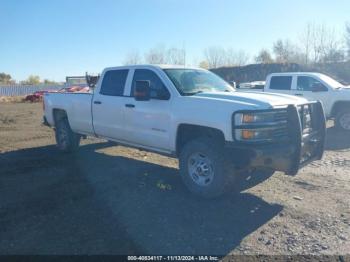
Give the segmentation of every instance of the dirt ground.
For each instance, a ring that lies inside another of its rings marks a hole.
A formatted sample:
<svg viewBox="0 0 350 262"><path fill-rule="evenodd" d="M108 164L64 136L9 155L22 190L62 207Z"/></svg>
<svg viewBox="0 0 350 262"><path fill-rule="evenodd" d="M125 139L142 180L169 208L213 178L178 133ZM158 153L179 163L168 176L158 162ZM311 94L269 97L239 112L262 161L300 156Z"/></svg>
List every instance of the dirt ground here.
<svg viewBox="0 0 350 262"><path fill-rule="evenodd" d="M61 154L56 149L52 130L41 125L42 109L41 104L15 103L1 103L0 108L0 254L199 254L227 255L232 254L316 254L341 255L350 254L350 135L340 133L330 126L327 132L327 150L323 159L306 167L295 177L289 177L278 172L269 178L260 174L242 177L237 186L240 191L215 200L201 200L187 192L178 174L177 160L124 147L94 139L85 139L77 154Z"/></svg>

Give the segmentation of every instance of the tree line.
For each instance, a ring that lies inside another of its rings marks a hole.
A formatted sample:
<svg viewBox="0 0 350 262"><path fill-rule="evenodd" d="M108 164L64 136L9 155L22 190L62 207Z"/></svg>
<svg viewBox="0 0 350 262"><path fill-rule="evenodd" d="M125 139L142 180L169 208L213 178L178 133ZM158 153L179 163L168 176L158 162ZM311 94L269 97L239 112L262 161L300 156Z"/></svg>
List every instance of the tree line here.
<svg viewBox="0 0 350 262"><path fill-rule="evenodd" d="M13 79L11 75L3 72L4 73L0 73L0 84L11 85L17 84L26 85L41 85L39 84L48 85L55 85L60 84L60 83L46 79L40 79L40 77L36 75L31 75L25 80L17 82L15 79Z"/></svg>
<svg viewBox="0 0 350 262"><path fill-rule="evenodd" d="M178 65L195 64L200 67L210 69L233 66L242 66L251 63L261 63L265 64L272 63L297 63L303 65L309 65L323 63L333 63L346 61L350 61L350 22L345 24L345 29L343 33L339 33L333 28L328 27L324 24L308 23L299 36L298 41L292 41L289 39L279 39L272 43L272 48L262 48L254 57L243 50L236 50L232 48L224 48L220 46L211 46L203 50L202 58L200 62L189 63L186 59L186 50L184 47L180 48L176 47L167 48L163 45L156 46L150 49L142 55L137 50L133 50L127 53L122 63L125 65L146 63L153 64L174 64ZM35 85L39 84L57 84L59 83L45 79L41 79L36 75L30 75L26 80L18 82L21 84ZM0 73L0 84L13 84L18 83L8 74L4 73Z"/></svg>
<svg viewBox="0 0 350 262"><path fill-rule="evenodd" d="M211 46L203 50L203 56L201 61L197 63L200 67L213 69L212 68L235 66L242 66L251 63L297 63L303 65L307 65L321 63L330 63L348 61L350 60L350 23L346 23L345 28L345 33L339 33L333 28L328 27L324 24L308 23L299 36L298 41L294 42L289 39L279 39L274 42L271 48L262 48L254 57L243 50L237 50L230 48L224 48L220 46ZM147 51L143 56L139 52L134 50L126 55L123 63L124 65L145 63L154 64L173 64L184 65L189 63L186 60L186 52L185 48L165 48L164 45L159 45Z"/></svg>

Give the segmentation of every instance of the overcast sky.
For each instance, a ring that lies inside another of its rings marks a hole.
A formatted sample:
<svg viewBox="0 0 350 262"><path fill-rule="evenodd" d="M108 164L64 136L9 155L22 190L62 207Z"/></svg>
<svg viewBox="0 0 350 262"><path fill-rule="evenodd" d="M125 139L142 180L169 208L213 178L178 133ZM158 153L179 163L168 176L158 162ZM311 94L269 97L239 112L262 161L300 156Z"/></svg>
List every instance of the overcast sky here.
<svg viewBox="0 0 350 262"><path fill-rule="evenodd" d="M168 47L186 47L188 65L203 60L203 50L209 46L221 46L227 48L242 49L254 56L262 48L270 48L277 38L289 38L296 43L307 22L321 23L342 32L346 21L350 19L350 0L310 0L306 1L296 0L291 1L275 0L247 0L243 1L225 0L70 0L0 0L0 24L1 28L0 51L0 70L10 74L17 80L24 80L30 73L52 80L63 81L66 75L82 75L86 71L99 73L105 66L116 66L122 63L127 53L137 49L141 54L153 47L162 44Z"/></svg>

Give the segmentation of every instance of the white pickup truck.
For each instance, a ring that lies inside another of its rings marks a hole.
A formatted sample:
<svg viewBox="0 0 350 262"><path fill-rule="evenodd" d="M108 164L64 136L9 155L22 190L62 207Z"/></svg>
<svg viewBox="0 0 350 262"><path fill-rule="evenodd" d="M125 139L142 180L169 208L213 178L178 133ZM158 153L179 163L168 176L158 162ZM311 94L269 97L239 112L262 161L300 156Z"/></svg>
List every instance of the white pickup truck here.
<svg viewBox="0 0 350 262"><path fill-rule="evenodd" d="M44 123L54 128L58 147L63 151L72 151L77 149L81 137L94 136L117 142L119 144L172 156L178 157L181 177L189 190L202 197L215 197L225 192L235 177L243 170L252 170L259 169L273 171L281 171L294 176L300 168L313 160L321 158L324 150L325 132L325 119L321 103L309 102L305 99L286 95L236 92L229 84L211 72L202 69L171 66L140 65L108 68L103 71L92 93L54 93L44 94Z"/></svg>
<svg viewBox="0 0 350 262"><path fill-rule="evenodd" d="M345 86L328 76L319 73L297 72L291 72L289 73L274 73L267 76L265 87L254 91L263 91L273 93L289 94L290 95L301 96L311 101L322 101L327 119L335 119L336 127L344 131L350 131L350 88ZM241 91L252 91L252 89L238 89Z"/></svg>

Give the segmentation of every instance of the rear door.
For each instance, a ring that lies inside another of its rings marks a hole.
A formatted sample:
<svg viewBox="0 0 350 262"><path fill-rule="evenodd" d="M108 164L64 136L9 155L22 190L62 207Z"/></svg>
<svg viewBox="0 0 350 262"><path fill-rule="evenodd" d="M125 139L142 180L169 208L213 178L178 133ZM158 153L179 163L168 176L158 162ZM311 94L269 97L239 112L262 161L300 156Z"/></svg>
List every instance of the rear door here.
<svg viewBox="0 0 350 262"><path fill-rule="evenodd" d="M157 72L150 69L135 69L131 85L130 97L126 101L126 107L125 111L126 125L127 133L126 131L127 140L133 143L161 150L168 151L170 147L171 112L171 105L172 99L169 91L160 77ZM151 99L148 101L136 101L133 96L136 80L146 80L150 81L151 95Z"/></svg>
<svg viewBox="0 0 350 262"><path fill-rule="evenodd" d="M125 106L124 94L129 74L129 69L117 69L115 70L110 70L105 72L103 76L101 85L94 95L92 103L93 121L94 128L96 135L107 138L119 140L125 140L125 118L124 114Z"/></svg>

